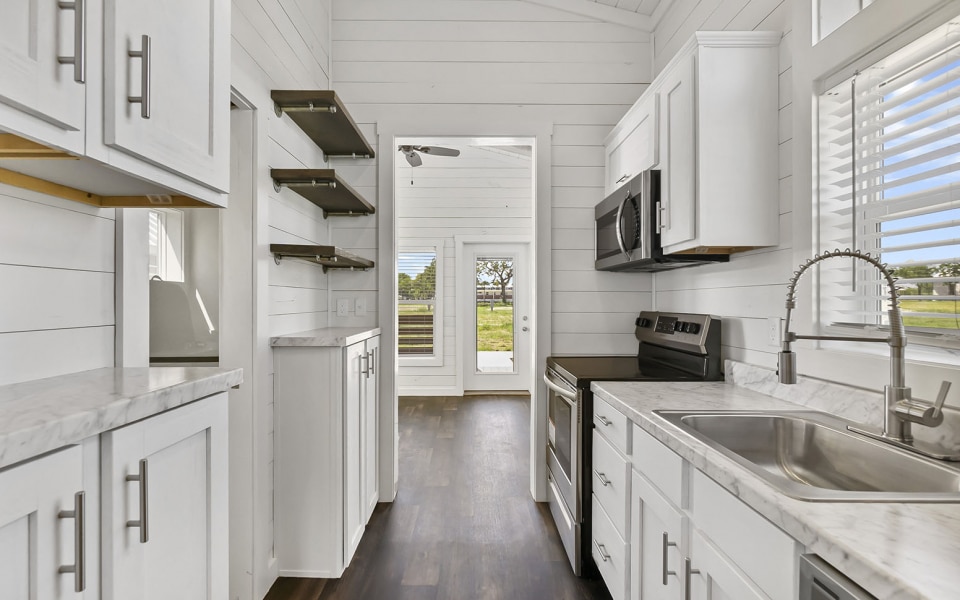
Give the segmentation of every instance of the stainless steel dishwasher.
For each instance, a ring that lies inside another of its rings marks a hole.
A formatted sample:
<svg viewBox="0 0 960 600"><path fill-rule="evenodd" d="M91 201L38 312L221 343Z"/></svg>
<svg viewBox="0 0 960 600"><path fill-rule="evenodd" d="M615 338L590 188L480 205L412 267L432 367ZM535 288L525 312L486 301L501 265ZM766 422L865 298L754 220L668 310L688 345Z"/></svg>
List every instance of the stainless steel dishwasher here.
<svg viewBox="0 0 960 600"><path fill-rule="evenodd" d="M800 556L800 581L799 600L877 600L875 596L870 594L822 559L816 555L809 554Z"/></svg>

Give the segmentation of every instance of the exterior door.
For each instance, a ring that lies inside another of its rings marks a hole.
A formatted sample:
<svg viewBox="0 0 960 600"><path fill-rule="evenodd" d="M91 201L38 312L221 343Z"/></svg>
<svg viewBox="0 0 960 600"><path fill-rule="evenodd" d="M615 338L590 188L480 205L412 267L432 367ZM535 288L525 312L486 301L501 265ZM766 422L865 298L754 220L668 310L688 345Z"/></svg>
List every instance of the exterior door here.
<svg viewBox="0 0 960 600"><path fill-rule="evenodd" d="M529 391L531 387L531 358L533 319L530 312L532 289L528 257L528 243L465 243L458 264L458 294L461 300L458 304L464 312L459 321L463 328L462 362L464 391Z"/></svg>

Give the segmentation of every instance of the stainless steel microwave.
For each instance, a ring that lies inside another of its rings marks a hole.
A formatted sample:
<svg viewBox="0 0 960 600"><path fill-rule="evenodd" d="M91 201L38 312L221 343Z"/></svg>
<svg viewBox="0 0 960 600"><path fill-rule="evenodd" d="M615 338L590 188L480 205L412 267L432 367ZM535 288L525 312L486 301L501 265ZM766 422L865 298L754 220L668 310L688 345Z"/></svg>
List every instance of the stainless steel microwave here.
<svg viewBox="0 0 960 600"><path fill-rule="evenodd" d="M728 255L696 254L665 255L662 250L659 230L656 226L655 216L660 204L660 170L645 170L625 183L595 207L596 236L595 241L595 269L609 271L658 271L714 262L725 262L729 260Z"/></svg>

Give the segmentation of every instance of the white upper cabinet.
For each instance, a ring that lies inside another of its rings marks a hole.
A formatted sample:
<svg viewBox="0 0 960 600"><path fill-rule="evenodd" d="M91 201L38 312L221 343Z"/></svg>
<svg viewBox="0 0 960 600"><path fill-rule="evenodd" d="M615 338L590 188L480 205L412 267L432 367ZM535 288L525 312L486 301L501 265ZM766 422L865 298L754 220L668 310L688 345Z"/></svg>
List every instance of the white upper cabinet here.
<svg viewBox="0 0 960 600"><path fill-rule="evenodd" d="M227 0L104 0L104 143L220 191L227 190L229 175L229 41L230 7Z"/></svg>
<svg viewBox="0 0 960 600"><path fill-rule="evenodd" d="M605 195L608 195L640 172L654 166L659 162L658 127L658 115L659 97L655 94L645 96L631 108L621 121L605 139Z"/></svg>
<svg viewBox="0 0 960 600"><path fill-rule="evenodd" d="M47 137L72 151L83 151L83 133L85 109L84 58L86 28L84 6L85 0L61 4L66 8L59 8L57 1L17 0L4 0L0 9L0 104L0 121L15 121L19 129L33 137Z"/></svg>
<svg viewBox="0 0 960 600"><path fill-rule="evenodd" d="M660 221L661 244L665 253L710 253L723 254L776 245L779 241L778 175L779 171L778 129L778 94L779 32L698 32L663 71L657 88L664 109L661 127L662 179Z"/></svg>
<svg viewBox="0 0 960 600"><path fill-rule="evenodd" d="M726 254L779 244L778 163L778 73L780 32L697 32L668 64L605 140L606 162L605 194L609 194L637 172L653 167L661 170L661 194L655 217L665 254L684 253Z"/></svg>

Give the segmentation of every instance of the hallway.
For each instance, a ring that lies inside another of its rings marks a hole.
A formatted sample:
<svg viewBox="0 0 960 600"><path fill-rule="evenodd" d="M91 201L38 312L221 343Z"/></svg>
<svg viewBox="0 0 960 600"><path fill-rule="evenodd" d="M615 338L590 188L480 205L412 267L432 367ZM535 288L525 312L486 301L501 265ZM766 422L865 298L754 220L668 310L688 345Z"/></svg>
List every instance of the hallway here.
<svg viewBox="0 0 960 600"><path fill-rule="evenodd" d="M534 503L529 494L529 397L508 396L470 396L466 397L404 397L399 400L400 472L399 493L394 503L380 503L372 517L352 563L340 580L280 579L265 600L470 600L609 599L601 581L579 580L572 573L546 506Z"/></svg>

